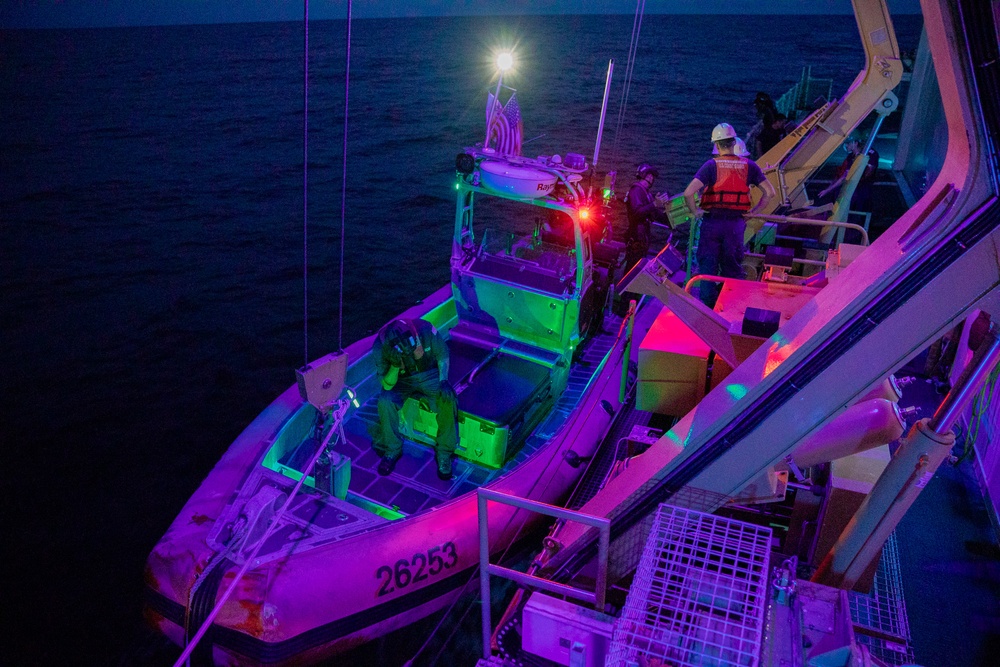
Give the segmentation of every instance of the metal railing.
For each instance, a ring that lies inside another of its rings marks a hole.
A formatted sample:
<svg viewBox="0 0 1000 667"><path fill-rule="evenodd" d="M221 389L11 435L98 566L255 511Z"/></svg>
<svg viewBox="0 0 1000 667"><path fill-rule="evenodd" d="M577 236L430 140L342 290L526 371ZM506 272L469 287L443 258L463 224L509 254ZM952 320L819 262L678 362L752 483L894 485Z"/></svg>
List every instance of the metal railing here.
<svg viewBox="0 0 1000 667"><path fill-rule="evenodd" d="M870 244L867 230L861 225L845 222L840 222L828 220L820 220L811 218L776 215L753 215L752 218L759 219L769 222L773 222L781 224L798 224L825 227L835 227L847 229L852 229L859 232L862 238L862 245L866 246Z"/></svg>
<svg viewBox="0 0 1000 667"><path fill-rule="evenodd" d="M490 604L490 579L492 575L504 577L522 586L539 589L573 598L592 604L600 611L604 609L607 584L607 566L610 537L610 520L559 507L506 494L480 487L477 492L480 546L480 579L482 608L483 656L488 659L491 653L492 622ZM600 532L597 562L598 568L594 593L524 573L489 562L488 505L489 500L564 520L574 521L598 528Z"/></svg>

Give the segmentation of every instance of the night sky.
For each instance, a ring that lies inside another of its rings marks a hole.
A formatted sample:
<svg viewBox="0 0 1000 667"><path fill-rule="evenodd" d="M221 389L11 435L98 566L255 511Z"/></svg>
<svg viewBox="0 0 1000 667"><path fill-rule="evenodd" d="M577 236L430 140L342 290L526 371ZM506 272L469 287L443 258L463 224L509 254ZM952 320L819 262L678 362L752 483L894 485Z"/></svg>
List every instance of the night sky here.
<svg viewBox="0 0 1000 667"><path fill-rule="evenodd" d="M159 0L155 3L136 0L4 0L0 5L0 28L56 28L256 22L301 20L304 4L302 0ZM634 14L637 0L355 0L352 11L355 18L488 14L530 15L535 14L588 14L607 13ZM645 13L740 14L852 14L851 0L645 0ZM310 19L346 18L347 0L311 0L309 4ZM919 0L888 0L891 13L919 13Z"/></svg>

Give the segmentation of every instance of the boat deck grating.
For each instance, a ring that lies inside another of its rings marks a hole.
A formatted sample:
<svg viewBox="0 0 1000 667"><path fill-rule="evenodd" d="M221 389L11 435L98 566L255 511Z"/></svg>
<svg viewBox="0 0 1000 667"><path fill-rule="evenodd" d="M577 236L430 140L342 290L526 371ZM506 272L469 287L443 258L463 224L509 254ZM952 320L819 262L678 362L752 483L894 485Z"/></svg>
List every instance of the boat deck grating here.
<svg viewBox="0 0 1000 667"><path fill-rule="evenodd" d="M848 596L852 620L855 625L858 643L865 644L871 654L890 665L898 666L912 663L914 659L904 598L897 541L894 531L885 544L871 589L868 594L850 592Z"/></svg>
<svg viewBox="0 0 1000 667"><path fill-rule="evenodd" d="M383 477L376 473L380 458L373 448L369 429L378 423L377 396L372 397L361 406L345 424L346 441L337 445L336 450L352 460L350 490L351 494L408 515L424 511L490 482L511 468L524 462L550 441L583 398L601 362L616 342L618 323L609 318L608 326L614 329L601 331L590 340L569 373L567 388L555 403L551 411L527 439L517 453L503 468L495 470L460 459L454 460L452 481L442 481L437 476L434 449L427 445L404 439L403 455L390 475Z"/></svg>

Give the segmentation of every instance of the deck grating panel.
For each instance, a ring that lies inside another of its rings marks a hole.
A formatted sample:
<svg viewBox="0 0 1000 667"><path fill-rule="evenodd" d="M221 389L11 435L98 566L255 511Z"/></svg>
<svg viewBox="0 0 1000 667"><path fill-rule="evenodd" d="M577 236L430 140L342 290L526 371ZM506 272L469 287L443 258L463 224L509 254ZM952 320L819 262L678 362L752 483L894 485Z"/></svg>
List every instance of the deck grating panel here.
<svg viewBox="0 0 1000 667"><path fill-rule="evenodd" d="M855 625L858 642L866 645L874 656L891 665L898 666L913 663L913 653L903 591L897 540L894 531L884 545L872 587L868 594L850 592L848 596L852 620Z"/></svg>

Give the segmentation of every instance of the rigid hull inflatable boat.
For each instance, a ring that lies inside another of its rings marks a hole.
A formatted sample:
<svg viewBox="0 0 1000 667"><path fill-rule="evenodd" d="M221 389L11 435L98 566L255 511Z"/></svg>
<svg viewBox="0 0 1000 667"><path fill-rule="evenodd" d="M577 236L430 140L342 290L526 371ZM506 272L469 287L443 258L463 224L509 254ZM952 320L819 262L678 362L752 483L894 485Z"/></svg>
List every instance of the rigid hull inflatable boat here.
<svg viewBox="0 0 1000 667"><path fill-rule="evenodd" d="M399 316L429 320L446 339L450 353L449 380L458 395L460 437L453 479L438 479L432 442L438 426L427 405L409 399L400 412L405 454L388 477L375 474L380 459L371 446L370 428L379 421L375 405L380 390L369 337L300 369L297 383L280 396L237 439L188 502L147 560L147 620L178 644L187 644L203 624L211 628L193 655L222 664L304 663L362 644L423 617L447 604L469 580L479 559L476 490L483 487L547 503L560 503L579 479L620 404L629 349L626 320L605 312L610 281L621 260L622 244L598 237L598 212L608 203L585 198L578 171L472 148L459 156L451 283ZM489 517L494 553L503 550L535 524L526 512L500 506ZM473 202L485 209L486 229L473 228ZM561 235L543 227L541 220L557 216L564 224ZM644 303L633 313L639 325L656 314ZM502 174L516 174L520 188L506 188ZM532 176L543 186L524 193L524 182Z"/></svg>

